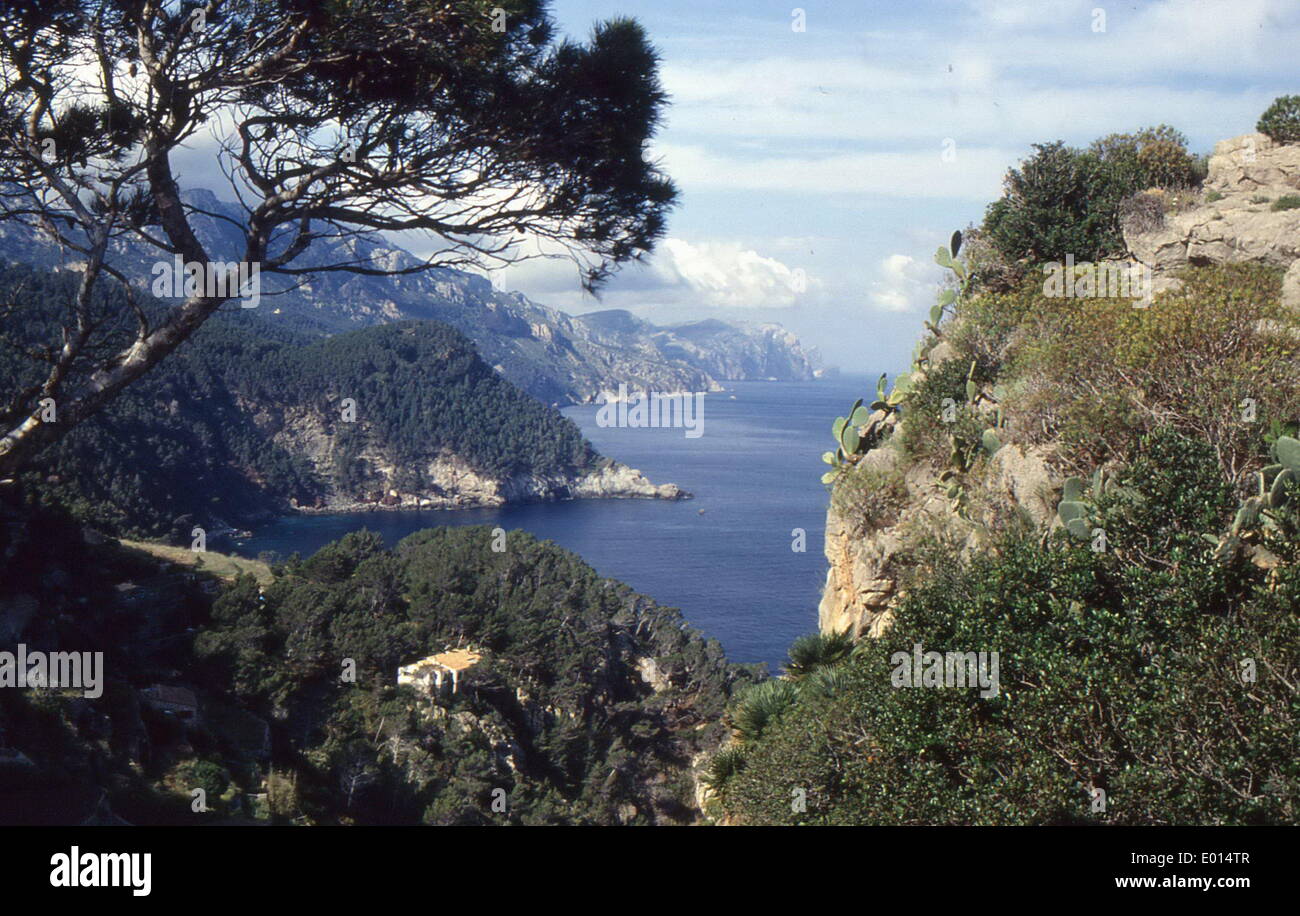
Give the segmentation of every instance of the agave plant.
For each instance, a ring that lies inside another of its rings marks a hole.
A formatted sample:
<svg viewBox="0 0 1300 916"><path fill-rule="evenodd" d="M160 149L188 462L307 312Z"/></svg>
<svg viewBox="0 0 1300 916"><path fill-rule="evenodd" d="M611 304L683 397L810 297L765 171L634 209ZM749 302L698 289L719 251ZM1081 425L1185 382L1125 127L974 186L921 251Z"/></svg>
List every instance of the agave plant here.
<svg viewBox="0 0 1300 916"><path fill-rule="evenodd" d="M807 634L796 639L788 650L789 660L786 670L790 678L797 681L808 676L817 670L838 665L849 657L853 650L854 642L847 631L825 634L819 633Z"/></svg>
<svg viewBox="0 0 1300 916"><path fill-rule="evenodd" d="M797 688L791 681L773 678L762 682L748 689L738 700L731 713L732 722L742 741L750 742L759 740L765 729L796 703L798 696Z"/></svg>
<svg viewBox="0 0 1300 916"><path fill-rule="evenodd" d="M844 692L851 685L851 676L847 667L842 665L819 668L805 679L799 682L801 695L810 695L830 698Z"/></svg>
<svg viewBox="0 0 1300 916"><path fill-rule="evenodd" d="M738 745L730 745L720 749L711 759L701 775L702 782L715 792L722 794L728 782L743 770L747 763L744 748Z"/></svg>

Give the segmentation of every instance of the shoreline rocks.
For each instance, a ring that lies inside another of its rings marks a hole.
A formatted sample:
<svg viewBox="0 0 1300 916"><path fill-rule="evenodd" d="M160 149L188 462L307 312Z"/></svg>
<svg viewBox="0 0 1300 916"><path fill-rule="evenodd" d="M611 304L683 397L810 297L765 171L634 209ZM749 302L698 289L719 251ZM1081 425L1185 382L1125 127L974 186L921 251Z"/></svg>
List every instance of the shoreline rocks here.
<svg viewBox="0 0 1300 916"><path fill-rule="evenodd" d="M497 480L481 476L459 465L457 479L440 478L438 487L442 492L402 493L393 489L377 500L346 500L332 501L320 506L300 506L290 500L290 514L319 515L371 511L447 510L483 508L578 499L651 499L676 500L692 498L692 494L671 483L657 485L648 480L641 471L612 461L603 467L574 478L527 476ZM469 484L463 489L456 489L456 483Z"/></svg>

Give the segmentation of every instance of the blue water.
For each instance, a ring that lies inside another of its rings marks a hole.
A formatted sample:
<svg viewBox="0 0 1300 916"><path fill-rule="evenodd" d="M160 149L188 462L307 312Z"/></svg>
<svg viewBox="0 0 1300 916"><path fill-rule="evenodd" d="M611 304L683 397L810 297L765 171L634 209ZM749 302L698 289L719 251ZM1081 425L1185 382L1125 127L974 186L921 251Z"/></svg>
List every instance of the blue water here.
<svg viewBox="0 0 1300 916"><path fill-rule="evenodd" d="M583 500L490 509L353 513L282 518L255 531L234 548L250 557L264 551L308 554L351 531L366 528L380 533L390 545L416 530L444 525L488 525L523 529L575 552L601 574L616 578L665 605L679 607L692 625L720 641L732 662L767 662L773 670L781 665L793 638L817 628L817 607L827 568L822 549L827 494L819 479L825 469L819 457L830 445L830 423L868 390L866 379L840 379L807 383L737 382L705 399L703 436L689 440L682 429L602 428L596 425L596 406L565 409L601 453L640 469L655 483L673 482L696 495L691 500ZM796 527L806 532L804 553L792 550Z"/></svg>

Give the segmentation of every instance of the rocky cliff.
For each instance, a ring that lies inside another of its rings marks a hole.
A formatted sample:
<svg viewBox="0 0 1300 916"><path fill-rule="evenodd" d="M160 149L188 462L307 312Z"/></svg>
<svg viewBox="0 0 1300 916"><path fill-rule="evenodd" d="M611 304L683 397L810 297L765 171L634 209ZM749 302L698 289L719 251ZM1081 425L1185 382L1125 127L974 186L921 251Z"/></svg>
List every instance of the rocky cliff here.
<svg viewBox="0 0 1300 916"><path fill-rule="evenodd" d="M866 454L857 473L869 475L873 482L890 479L901 485L890 514L881 525L863 524L861 505L851 500L833 500L828 509L824 548L829 567L818 610L819 631L823 633L850 632L854 637L879 636L891 621L891 609L902 594L901 581L922 562L917 549L923 538L937 533L964 554L985 544L986 523L969 518L945 493L944 469L924 461L912 461L895 443L882 445ZM1008 443L989 459L989 469L978 487L981 500L992 504L989 514L1010 511L1022 514L1044 528L1054 519L1055 503L1052 497L1063 476L1051 468L1052 449ZM952 348L942 343L930 351L928 370L934 373L957 358ZM901 433L898 414L875 413L872 419L891 429L894 435Z"/></svg>
<svg viewBox="0 0 1300 916"><path fill-rule="evenodd" d="M609 310L584 314L577 319L588 327L612 337L622 346L635 346L641 341L649 340L665 360L685 364L715 379L728 380L770 380L803 381L815 378L820 367L816 352L803 347L795 335L776 323L731 324L714 319L667 326L658 326L642 320L623 310Z"/></svg>
<svg viewBox="0 0 1300 916"><path fill-rule="evenodd" d="M279 329L269 335L264 321L237 311L209 321L189 344L128 390L102 414L77 427L25 476L46 501L73 509L84 522L121 535L184 537L195 524L210 531L249 527L283 511L472 507L579 498L680 498L686 495L671 484L654 485L637 471L598 454L571 420L516 388L486 365L463 334L436 322L404 321L321 337ZM32 298L33 316L62 302L64 278L56 278L50 296ZM31 273L0 270L0 288L40 278ZM0 354L0 371L25 371L7 354Z"/></svg>
<svg viewBox="0 0 1300 916"><path fill-rule="evenodd" d="M888 625L909 574L924 570L926 544L938 540L965 556L987 544L989 533L1019 523L1044 531L1060 525L1056 511L1064 478L1079 471L1061 454L1056 441L1028 428L1029 420L1014 418L996 432L999 448L968 471L955 476L946 457L949 434L941 433L942 449L917 448L917 427L934 424L918 411L938 411L939 402L871 414L869 424L878 430L877 444L835 488L826 518L825 554L830 566L819 607L819 630L877 637ZM1185 296L1175 307L1196 310L1200 287L1189 287L1196 270L1221 265L1255 265L1282 273L1281 303L1294 311L1300 307L1300 144L1276 144L1263 134L1247 134L1217 144L1202 188L1188 192L1146 191L1128 210L1123 232L1130 258L1150 267L1157 296ZM943 375L952 377L954 401L960 406L963 379L973 359L998 361L1037 334L1026 317L1017 328L1011 319L1000 340L982 339L960 312L934 337L927 331L922 354L908 381L913 392ZM998 400L1013 397L1018 405L1034 405L1042 377L1010 377L986 379L976 404L968 405L975 429L999 424ZM1224 338L1221 357L1233 356L1252 342L1239 334ZM1158 412L1132 391L1123 396L1139 410ZM1276 324L1265 320L1248 330L1265 335ZM1098 380L1091 384L1101 394L1115 396ZM1060 419L1047 414L1032 419L1044 424ZM954 480L960 480L960 492L954 497Z"/></svg>

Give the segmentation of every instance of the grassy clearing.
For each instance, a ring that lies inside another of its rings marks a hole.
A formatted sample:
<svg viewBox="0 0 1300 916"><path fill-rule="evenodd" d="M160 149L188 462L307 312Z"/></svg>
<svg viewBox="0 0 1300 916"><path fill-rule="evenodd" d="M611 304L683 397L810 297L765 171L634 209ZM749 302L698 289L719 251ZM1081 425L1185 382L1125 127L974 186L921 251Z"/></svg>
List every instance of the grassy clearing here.
<svg viewBox="0 0 1300 916"><path fill-rule="evenodd" d="M127 548L144 552L158 559L200 569L226 581L232 581L244 573L252 574L259 584L268 585L273 579L269 566L263 562L210 551L199 553L185 548L141 541L121 540L121 544Z"/></svg>

